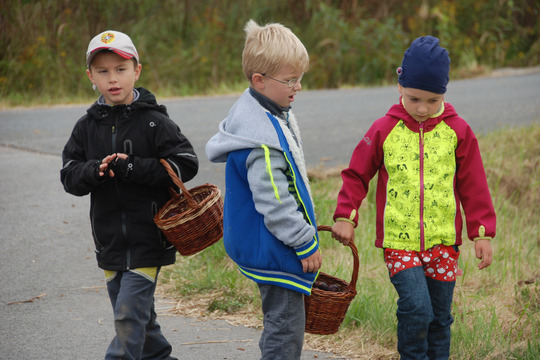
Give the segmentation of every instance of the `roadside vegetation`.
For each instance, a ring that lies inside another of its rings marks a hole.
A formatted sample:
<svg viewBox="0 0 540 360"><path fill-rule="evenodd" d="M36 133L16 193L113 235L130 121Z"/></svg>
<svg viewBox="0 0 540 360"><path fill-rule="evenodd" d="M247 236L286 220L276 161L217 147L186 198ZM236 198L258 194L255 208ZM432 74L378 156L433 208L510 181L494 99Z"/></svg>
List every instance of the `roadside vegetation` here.
<svg viewBox="0 0 540 360"><path fill-rule="evenodd" d="M247 86L241 70L241 55L244 39L243 27L251 17L260 23L279 22L291 28L303 42L310 53L311 67L303 82L305 89L334 88L395 83L395 70L400 64L403 52L414 38L428 34L439 37L442 45L451 52L453 79L477 75L500 67L527 67L540 65L540 3L536 0L495 1L491 0L421 0L409 1L387 0L198 0L133 0L128 2L117 0L13 0L0 3L0 107L45 104L88 103L96 99L85 73L85 54L89 40L98 33L110 29L126 32L133 38L140 54L143 70L139 85L150 88L159 98L224 93L243 90Z"/></svg>
<svg viewBox="0 0 540 360"><path fill-rule="evenodd" d="M464 275L458 278L454 297L453 314L454 318L451 359L540 359L540 237L538 227L540 196L540 123L527 126L502 129L479 138L489 184L498 218L497 235L493 241L494 259L492 266L479 272L473 244L466 239L461 249L460 266ZM356 233L356 242L359 252L360 265L356 296L338 333L330 336L306 335L306 344L309 348L337 352L348 359L396 359L396 321L395 316L397 296L389 280L380 249L374 248L375 218L374 180L369 193L360 210L360 221ZM200 253L189 257L179 257L175 266L164 269L160 283L160 291L177 305L172 312L202 318L222 318L236 324L258 327L262 325L260 302L256 285L241 275L224 251L223 244L220 242ZM340 169L314 169L310 173L319 224L332 224L332 216L341 182L339 175ZM322 271L348 281L352 280L352 253L325 233L321 233L324 261Z"/></svg>

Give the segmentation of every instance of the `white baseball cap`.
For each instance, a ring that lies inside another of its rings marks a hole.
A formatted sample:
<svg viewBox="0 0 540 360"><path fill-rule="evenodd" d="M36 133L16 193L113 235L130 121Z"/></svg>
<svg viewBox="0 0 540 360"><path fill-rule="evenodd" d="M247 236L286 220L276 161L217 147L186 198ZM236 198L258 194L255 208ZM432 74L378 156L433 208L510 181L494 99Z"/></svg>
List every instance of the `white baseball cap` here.
<svg viewBox="0 0 540 360"><path fill-rule="evenodd" d="M112 51L126 59L134 58L139 64L139 57L136 49L132 41L129 36L121 32L111 30L107 30L97 35L90 41L86 55L86 65L89 67L93 57L99 52L103 50L108 50Z"/></svg>

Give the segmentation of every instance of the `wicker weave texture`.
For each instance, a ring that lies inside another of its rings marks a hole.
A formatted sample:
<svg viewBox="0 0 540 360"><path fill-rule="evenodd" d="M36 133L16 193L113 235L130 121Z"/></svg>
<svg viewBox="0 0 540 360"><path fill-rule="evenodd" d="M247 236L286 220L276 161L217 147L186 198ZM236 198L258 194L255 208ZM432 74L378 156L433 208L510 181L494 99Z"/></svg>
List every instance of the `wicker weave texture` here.
<svg viewBox="0 0 540 360"><path fill-rule="evenodd" d="M154 222L165 235L170 243L174 245L181 255L192 255L197 253L219 241L223 234L223 203L219 188L211 184L206 184L187 190L183 183L178 177L166 160L160 160L175 184L180 188L181 192L171 191L172 197L158 212L154 218Z"/></svg>
<svg viewBox="0 0 540 360"><path fill-rule="evenodd" d="M353 242L348 245L351 249L354 262L351 282L349 283L336 277L320 272L317 281L321 281L330 286L338 287L340 291L328 291L315 287L312 289L311 296L304 296L306 319L306 326L305 331L312 334L327 335L336 333L344 319L350 304L356 295L356 286L358 275L359 265L358 252ZM319 226L318 231L331 231L331 226Z"/></svg>

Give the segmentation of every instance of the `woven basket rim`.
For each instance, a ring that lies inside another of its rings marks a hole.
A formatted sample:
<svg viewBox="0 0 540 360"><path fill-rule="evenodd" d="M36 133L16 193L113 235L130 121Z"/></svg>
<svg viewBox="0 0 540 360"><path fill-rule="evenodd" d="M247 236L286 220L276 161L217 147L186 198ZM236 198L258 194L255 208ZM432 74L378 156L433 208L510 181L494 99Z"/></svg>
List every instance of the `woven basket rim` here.
<svg viewBox="0 0 540 360"><path fill-rule="evenodd" d="M220 190L216 185L208 184L197 186L188 191L166 160L160 158L160 163L163 165L175 184L181 190L180 194L171 187L171 199L161 207L154 217L154 223L163 233L169 242L177 249L180 254L185 256L195 254L219 241L223 233L223 204ZM180 212L168 217L177 208Z"/></svg>
<svg viewBox="0 0 540 360"><path fill-rule="evenodd" d="M210 190L209 195L199 203L197 203L197 207L187 207L183 212L167 217L164 216L170 211L181 204L189 203L185 198L182 193L167 202L157 214L154 220L160 223L159 225L168 228L183 224L197 218L198 217L213 206L220 200L221 194L220 190L217 186L210 184L206 184L190 190L191 194L196 196L198 194Z"/></svg>
<svg viewBox="0 0 540 360"><path fill-rule="evenodd" d="M346 285L343 291L337 292L328 291L313 287L311 292L311 296L304 296L306 319L306 326L305 331L312 334L327 335L332 334L337 332L346 315L349 305L357 294L356 287L356 282L358 275L359 262L358 259L358 252L353 242L349 244L353 255L354 263L351 281L349 283L339 278L320 271L317 278L321 277L326 281ZM330 226L321 225L316 229L319 231L332 231Z"/></svg>
<svg viewBox="0 0 540 360"><path fill-rule="evenodd" d="M351 277L351 281L348 283L350 290L356 294L356 287L358 276L359 269L359 265L358 250L353 242L349 242L346 246L350 247L353 257L353 271ZM331 232L332 228L327 225L319 225L317 228L318 231L327 231ZM328 273L324 275L331 276ZM321 273L323 272L319 272L319 274ZM338 279L340 278L335 278Z"/></svg>

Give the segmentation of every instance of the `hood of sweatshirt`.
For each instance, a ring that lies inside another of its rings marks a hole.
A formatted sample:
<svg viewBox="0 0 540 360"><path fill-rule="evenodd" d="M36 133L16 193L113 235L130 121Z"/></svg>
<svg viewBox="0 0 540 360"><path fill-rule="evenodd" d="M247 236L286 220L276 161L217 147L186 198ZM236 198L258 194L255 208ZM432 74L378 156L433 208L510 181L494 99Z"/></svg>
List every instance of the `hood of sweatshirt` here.
<svg viewBox="0 0 540 360"><path fill-rule="evenodd" d="M219 132L208 141L205 148L208 159L213 162L226 162L229 153L239 150L260 148L262 144L271 149L283 151L276 131L269 117L271 113L261 106L257 100L251 95L248 88L240 97L232 107L227 116L219 125ZM283 132L292 155L309 192L309 181L302 146L300 131L294 114L289 110L287 120L276 117Z"/></svg>
<svg viewBox="0 0 540 360"><path fill-rule="evenodd" d="M229 153L237 150L259 148L263 144L271 148L282 150L280 143L275 130L267 114L268 113L249 92L248 88L235 103L230 110L227 116L219 125L219 132L210 139L206 146L206 153L210 161L215 162L225 162Z"/></svg>
<svg viewBox="0 0 540 360"><path fill-rule="evenodd" d="M393 117L397 119L401 119L409 129L413 131L418 132L421 124L417 121L407 112L402 103L402 98L400 97L399 103L392 106L388 111L386 115ZM434 128L438 124L442 121L447 119L458 115L453 106L449 103L442 102L442 108L436 116L429 119L423 122L423 131L428 132Z"/></svg>
<svg viewBox="0 0 540 360"><path fill-rule="evenodd" d="M162 113L168 117L167 111L165 105L159 105L154 95L145 88L140 87L138 88L134 88L135 100L130 104L125 104L112 106L104 103L99 98L86 112L91 116L98 119L104 118L108 116L112 113L128 113L144 109L151 109Z"/></svg>

